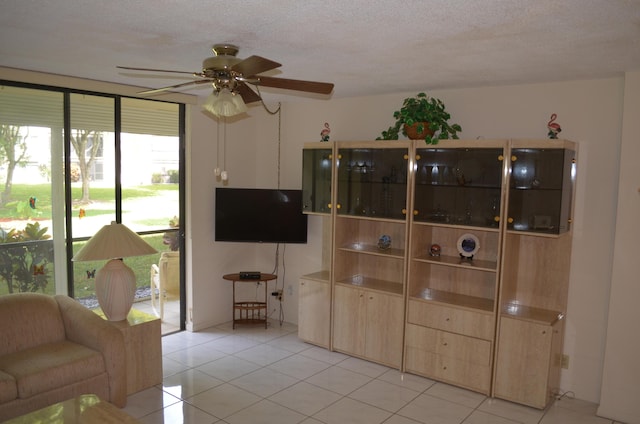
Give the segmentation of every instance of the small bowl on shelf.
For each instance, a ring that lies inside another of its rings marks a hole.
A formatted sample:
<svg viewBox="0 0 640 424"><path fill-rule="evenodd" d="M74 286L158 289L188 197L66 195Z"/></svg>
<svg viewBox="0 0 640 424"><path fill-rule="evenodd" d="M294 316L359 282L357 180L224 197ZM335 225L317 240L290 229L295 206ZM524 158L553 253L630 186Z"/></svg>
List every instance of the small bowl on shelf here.
<svg viewBox="0 0 640 424"><path fill-rule="evenodd" d="M381 235L378 240L377 247L381 250L386 250L390 248L391 246L391 237L388 235Z"/></svg>

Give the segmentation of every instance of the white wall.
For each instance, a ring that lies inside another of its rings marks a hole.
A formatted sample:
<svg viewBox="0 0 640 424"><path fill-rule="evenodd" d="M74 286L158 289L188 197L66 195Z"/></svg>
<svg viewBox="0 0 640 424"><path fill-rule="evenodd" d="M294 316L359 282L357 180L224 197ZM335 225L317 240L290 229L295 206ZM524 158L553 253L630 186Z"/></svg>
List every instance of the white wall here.
<svg viewBox="0 0 640 424"><path fill-rule="evenodd" d="M640 380L640 333L637 327L640 322L640 309L638 305L640 290L637 261L639 231L637 222L640 215L640 119L640 72L626 74L621 158L620 165L616 232L606 348L599 414L608 417L631 424L640 422L640 406L638 392Z"/></svg>
<svg viewBox="0 0 640 424"><path fill-rule="evenodd" d="M455 121L463 126L462 138L546 138L546 124L551 114L556 112L563 131L560 136L579 142L579 156L574 237L565 352L570 355L570 368L562 373L562 389L573 391L578 398L593 401L599 400L605 340L615 226L624 80L620 78L558 83L434 91L429 93L444 100ZM371 140L392 123L392 114L404 97L416 93L399 93L392 95L322 101L302 101L282 105L280 185L284 188L300 188L301 151L303 142L317 141L324 122L330 122L332 140ZM193 191L202 196L202 208L193 216L194 234L194 272L194 290L196 294L197 327L230 319L229 294L219 275L246 267L237 256L250 248L212 242L212 190L211 166L204 163L214 160L215 149L194 147L194 158L207 169L202 169L194 163L193 171L202 181L194 181ZM258 107L249 112L252 117L229 126L234 139L229 145L231 184L238 178L249 180L259 187L275 186L277 182L277 154L278 118L267 114ZM297 323L296 279L302 274L320 269L320 220L312 218L310 243L305 246L288 246L285 255L287 279L285 286L285 321ZM265 245L246 253L247 257L253 254L254 265L263 270L272 270L274 249ZM234 138L243 133L235 126L252 128L246 139ZM293 295L287 295L286 288L290 284L294 289ZM198 138L195 133L199 130L194 126L194 143ZM248 156L240 160L241 151Z"/></svg>

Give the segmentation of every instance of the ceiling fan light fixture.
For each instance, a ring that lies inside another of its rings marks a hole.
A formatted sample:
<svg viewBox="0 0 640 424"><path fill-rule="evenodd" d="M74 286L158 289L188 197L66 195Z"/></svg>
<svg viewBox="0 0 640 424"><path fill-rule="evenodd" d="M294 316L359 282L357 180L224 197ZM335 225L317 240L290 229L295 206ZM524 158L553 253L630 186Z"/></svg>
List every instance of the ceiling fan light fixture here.
<svg viewBox="0 0 640 424"><path fill-rule="evenodd" d="M225 88L218 91L214 90L208 97L202 107L217 117L228 117L237 115L246 112L248 109L241 96Z"/></svg>

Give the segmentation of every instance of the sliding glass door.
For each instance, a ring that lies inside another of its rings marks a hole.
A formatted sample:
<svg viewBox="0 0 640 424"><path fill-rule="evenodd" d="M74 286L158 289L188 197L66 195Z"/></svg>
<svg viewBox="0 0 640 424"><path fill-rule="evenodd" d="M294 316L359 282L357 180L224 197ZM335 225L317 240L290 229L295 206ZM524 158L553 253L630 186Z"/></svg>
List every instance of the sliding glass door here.
<svg viewBox="0 0 640 424"><path fill-rule="evenodd" d="M63 155L63 111L64 99L62 93L6 86L0 86L0 294L23 292L38 292L51 293L66 291L66 265L64 251L65 230L64 223L65 208L61 159Z"/></svg>
<svg viewBox="0 0 640 424"><path fill-rule="evenodd" d="M71 258L102 226L114 221L121 222L142 236L160 252L155 255L124 259L137 276L136 308L162 315L164 332L182 329L184 320L181 296L183 290L181 254L182 247L183 175L184 105L92 93L79 93L68 90L41 89L7 84L0 87L0 242L0 294L22 292L68 293L90 308L97 307L94 283L95 273L105 262L71 262ZM172 290L158 288L152 284L158 273L158 265L168 256L173 256L174 269L170 281Z"/></svg>

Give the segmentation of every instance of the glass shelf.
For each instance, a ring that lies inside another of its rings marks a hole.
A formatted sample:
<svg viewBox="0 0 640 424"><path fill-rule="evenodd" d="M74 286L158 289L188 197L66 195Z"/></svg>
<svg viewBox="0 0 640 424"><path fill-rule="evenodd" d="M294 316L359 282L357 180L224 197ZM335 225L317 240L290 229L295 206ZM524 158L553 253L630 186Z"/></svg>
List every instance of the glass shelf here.
<svg viewBox="0 0 640 424"><path fill-rule="evenodd" d="M503 148L425 148L416 150L416 168L413 218L415 222L425 222L478 227L499 228L500 206L503 169Z"/></svg>
<svg viewBox="0 0 640 424"><path fill-rule="evenodd" d="M514 148L511 152L511 164L509 190L509 203L508 230L531 232L546 234L560 234L570 229L572 189L575 177L575 151L563 148Z"/></svg>
<svg viewBox="0 0 640 424"><path fill-rule="evenodd" d="M345 215L399 219L406 219L408 164L408 148L382 148L338 148L338 155L339 159L337 169L337 214Z"/></svg>

